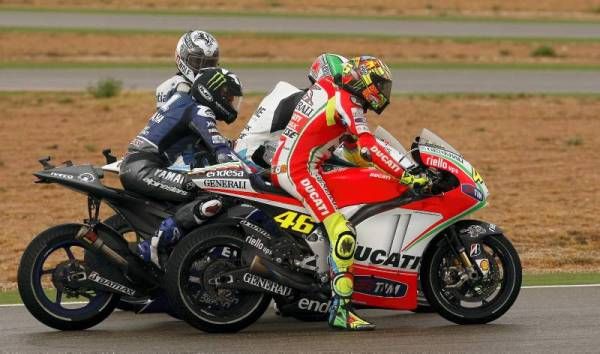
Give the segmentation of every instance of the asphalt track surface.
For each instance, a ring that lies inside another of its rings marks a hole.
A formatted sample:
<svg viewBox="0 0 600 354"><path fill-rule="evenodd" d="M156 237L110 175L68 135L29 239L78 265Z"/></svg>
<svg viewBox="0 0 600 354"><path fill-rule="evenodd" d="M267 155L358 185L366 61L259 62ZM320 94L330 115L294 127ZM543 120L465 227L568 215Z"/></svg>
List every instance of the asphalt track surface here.
<svg viewBox="0 0 600 354"><path fill-rule="evenodd" d="M509 93L513 92L526 93L600 93L600 71L589 71L503 70L405 69L393 69L394 83L394 93L455 93L459 92L472 93ZM121 68L117 69L0 69L0 91L72 91L83 90L99 80L106 78L114 78L122 81L125 89L142 90L153 90L163 81L175 73L175 69L148 69ZM307 71L300 69L239 69L235 71L242 81L245 92L268 92L280 80L287 81L299 87L305 87L308 83L306 77Z"/></svg>
<svg viewBox="0 0 600 354"><path fill-rule="evenodd" d="M144 30L164 30L183 31L195 28L199 28L210 31L222 31L300 33L378 34L392 36L428 36L451 37L482 37L499 38L503 37L522 38L600 38L600 24L586 23L553 23L549 22L531 23L481 21L477 22L466 22L423 20L390 20L356 19L260 17L222 16L197 16L126 14L101 14L54 12L0 11L0 26L13 27L113 29Z"/></svg>
<svg viewBox="0 0 600 354"><path fill-rule="evenodd" d="M375 332L352 333L329 330L325 323L307 323L275 316L271 310L256 323L240 333L224 335L207 334L196 330L184 323L162 314L138 315L116 311L104 322L90 330L77 332L61 332L49 329L32 318L23 307L0 308L0 350L7 352L78 352L82 351L123 352L301 352L335 351L342 352L501 352L560 353L598 352L600 344L600 287L523 289L514 307L502 317L491 324L464 326L452 324L436 314L419 314L374 310L360 312L379 326Z"/></svg>

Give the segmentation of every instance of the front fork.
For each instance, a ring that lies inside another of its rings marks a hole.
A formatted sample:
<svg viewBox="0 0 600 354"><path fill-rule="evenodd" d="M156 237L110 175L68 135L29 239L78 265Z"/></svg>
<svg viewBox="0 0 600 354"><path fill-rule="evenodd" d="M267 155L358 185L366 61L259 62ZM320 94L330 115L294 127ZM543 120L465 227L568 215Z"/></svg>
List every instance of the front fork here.
<svg viewBox="0 0 600 354"><path fill-rule="evenodd" d="M459 282L453 285L452 287L460 287L466 282L479 280L481 277L486 278L490 267L482 267L484 260L487 261L481 248L482 247L480 243L475 243L471 244L471 247L479 247L479 252L475 257L479 256L481 259L476 258L474 263L472 262L470 257L467 252L456 231L455 224L449 227L449 233L445 233L452 250L460 261L465 270L466 271L461 274Z"/></svg>

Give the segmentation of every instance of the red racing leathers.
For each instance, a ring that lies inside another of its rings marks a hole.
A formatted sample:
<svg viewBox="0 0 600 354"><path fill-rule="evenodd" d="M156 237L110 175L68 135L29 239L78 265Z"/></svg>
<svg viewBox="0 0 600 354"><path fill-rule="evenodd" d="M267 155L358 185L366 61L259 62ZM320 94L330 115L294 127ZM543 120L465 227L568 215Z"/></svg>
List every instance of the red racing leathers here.
<svg viewBox="0 0 600 354"><path fill-rule="evenodd" d="M289 123L282 134L272 162L272 177L273 181L302 202L316 220L320 222L336 211L337 207L320 174L320 165L329 157L331 150L340 144L342 136L348 134L356 138L361 150L368 149L373 163L378 167L399 180L405 171L376 140L368 128L364 111L357 98L334 84L330 78L326 77L315 83L306 93L298 104Z"/></svg>

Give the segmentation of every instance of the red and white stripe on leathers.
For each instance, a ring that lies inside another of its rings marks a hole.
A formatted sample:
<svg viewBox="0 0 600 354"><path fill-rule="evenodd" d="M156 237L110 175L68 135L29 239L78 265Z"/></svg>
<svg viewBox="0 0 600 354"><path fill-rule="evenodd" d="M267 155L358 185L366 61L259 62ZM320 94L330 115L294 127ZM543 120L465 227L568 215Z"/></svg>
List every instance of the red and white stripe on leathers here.
<svg viewBox="0 0 600 354"><path fill-rule="evenodd" d="M297 106L288 125L284 130L272 162L272 180L303 203L315 219L319 222L337 210L336 205L320 174L320 164L329 157L330 149L340 144L341 136L348 134L358 137L358 144L369 149L373 162L384 171L397 178L402 177L403 169L375 139L368 128L363 109L349 93L340 89L327 78L319 81L308 90ZM335 100L328 105L335 107L335 113L327 120L326 108L330 99Z"/></svg>

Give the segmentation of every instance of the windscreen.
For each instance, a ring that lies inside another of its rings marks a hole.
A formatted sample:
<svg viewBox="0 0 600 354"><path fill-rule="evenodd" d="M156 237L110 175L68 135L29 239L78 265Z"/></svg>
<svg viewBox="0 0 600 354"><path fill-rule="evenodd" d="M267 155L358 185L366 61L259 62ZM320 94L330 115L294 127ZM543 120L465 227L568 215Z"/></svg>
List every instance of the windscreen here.
<svg viewBox="0 0 600 354"><path fill-rule="evenodd" d="M448 143L438 136L429 130L425 128L421 131L419 138L419 144L423 144L436 146L452 152L458 155L462 156L457 150Z"/></svg>
<svg viewBox="0 0 600 354"><path fill-rule="evenodd" d="M393 148L389 152L401 165L404 169L408 169L414 166L415 164L410 155L400 142L390 133L387 130L380 126L378 126L374 132L375 137L382 142L384 146Z"/></svg>

